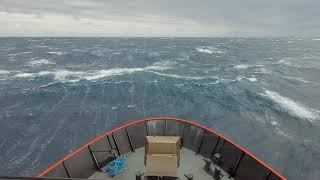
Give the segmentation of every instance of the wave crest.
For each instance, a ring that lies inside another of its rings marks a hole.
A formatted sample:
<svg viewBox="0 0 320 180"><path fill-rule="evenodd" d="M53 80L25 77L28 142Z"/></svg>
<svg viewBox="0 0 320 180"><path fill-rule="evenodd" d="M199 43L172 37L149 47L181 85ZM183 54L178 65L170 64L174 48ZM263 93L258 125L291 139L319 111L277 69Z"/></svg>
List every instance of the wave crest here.
<svg viewBox="0 0 320 180"><path fill-rule="evenodd" d="M50 61L46 59L37 59L39 60L35 60L28 62L28 65L32 67L37 67L38 66L51 64L55 64L55 63Z"/></svg>
<svg viewBox="0 0 320 180"><path fill-rule="evenodd" d="M282 96L276 92L268 90L265 90L265 94L260 94L262 95L269 98L270 99L277 104L283 109L285 110L291 115L299 118L311 120L315 120L319 119L320 116L320 112L317 110L310 108L307 107L287 97Z"/></svg>
<svg viewBox="0 0 320 180"><path fill-rule="evenodd" d="M104 70L79 71L72 71L64 69L59 69L48 71L43 71L36 73L24 73L26 72L16 74L14 77L22 78L26 78L38 76L53 76L55 80L63 82L77 82L81 80L95 81L96 80L111 76L117 76L125 74L130 74L136 72L147 71L155 73L158 71L163 71L171 68L172 63L168 61L164 61L162 62L158 62L153 64L153 65L142 68L116 68Z"/></svg>
<svg viewBox="0 0 320 180"><path fill-rule="evenodd" d="M0 68L0 75L6 75L10 73L10 71L5 70L1 70Z"/></svg>
<svg viewBox="0 0 320 180"><path fill-rule="evenodd" d="M201 53L214 54L212 53L219 54L224 54L225 52L218 48L214 47L199 47L195 49L197 50L197 51Z"/></svg>

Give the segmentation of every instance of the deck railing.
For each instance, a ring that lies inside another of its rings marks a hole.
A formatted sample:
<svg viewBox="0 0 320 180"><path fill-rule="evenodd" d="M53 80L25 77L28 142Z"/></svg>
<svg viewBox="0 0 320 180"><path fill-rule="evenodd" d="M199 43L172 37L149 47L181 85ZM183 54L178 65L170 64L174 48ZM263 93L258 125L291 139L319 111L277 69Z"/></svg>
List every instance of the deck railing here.
<svg viewBox="0 0 320 180"><path fill-rule="evenodd" d="M247 150L223 135L207 127L193 121L172 117L159 117L157 118L147 118L134 121L114 129L96 138L72 152L40 173L37 177L51 177L74 178L87 178L100 169L104 165L112 160L114 153L119 154L125 154L139 148L144 147L145 140L145 136L150 135L161 135L180 136L182 147L189 149L206 158L214 159L214 154L218 153L222 156L219 162L220 167L227 172L233 177L242 180L255 179L267 180L286 179L285 177Z"/></svg>

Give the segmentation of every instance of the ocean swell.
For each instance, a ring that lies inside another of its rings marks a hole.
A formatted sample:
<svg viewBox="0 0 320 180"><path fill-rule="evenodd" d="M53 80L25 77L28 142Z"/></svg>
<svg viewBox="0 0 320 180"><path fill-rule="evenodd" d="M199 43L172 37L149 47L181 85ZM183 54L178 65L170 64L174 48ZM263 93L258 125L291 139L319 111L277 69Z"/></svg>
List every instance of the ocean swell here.
<svg viewBox="0 0 320 180"><path fill-rule="evenodd" d="M305 106L294 100L287 97L285 97L276 92L269 90L265 90L265 92L264 94L260 94L270 99L284 110L290 114L291 115L299 118L306 119L311 121L318 120L320 116L320 112L319 111Z"/></svg>

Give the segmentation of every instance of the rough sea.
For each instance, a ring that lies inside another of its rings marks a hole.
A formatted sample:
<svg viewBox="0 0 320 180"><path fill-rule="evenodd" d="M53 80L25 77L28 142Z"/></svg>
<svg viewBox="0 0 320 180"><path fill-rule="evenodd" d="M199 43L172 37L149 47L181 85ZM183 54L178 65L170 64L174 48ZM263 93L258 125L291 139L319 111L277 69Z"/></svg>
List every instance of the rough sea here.
<svg viewBox="0 0 320 180"><path fill-rule="evenodd" d="M249 150L290 179L320 179L320 39L304 38L0 38L0 175L34 175L76 148L112 128L130 121L144 117L171 116L194 120L212 128L225 135Z"/></svg>

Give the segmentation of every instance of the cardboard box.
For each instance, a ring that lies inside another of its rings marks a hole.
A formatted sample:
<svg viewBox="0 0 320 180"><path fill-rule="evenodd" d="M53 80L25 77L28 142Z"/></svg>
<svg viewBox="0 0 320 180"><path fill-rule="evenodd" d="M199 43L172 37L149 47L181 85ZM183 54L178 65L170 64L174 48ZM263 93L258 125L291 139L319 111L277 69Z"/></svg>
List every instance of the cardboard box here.
<svg viewBox="0 0 320 180"><path fill-rule="evenodd" d="M178 136L146 136L145 155L144 164L147 165L146 158L147 160L147 155L156 154L172 154L177 156L177 167L181 166L180 165L180 137Z"/></svg>
<svg viewBox="0 0 320 180"><path fill-rule="evenodd" d="M178 161L177 155L171 154L152 154L146 156L146 164L147 162L146 170L146 176L166 176L177 177L177 168L178 170L177 163L177 159Z"/></svg>
<svg viewBox="0 0 320 180"><path fill-rule="evenodd" d="M174 136L146 136L146 153L149 154L178 154L180 150L180 137Z"/></svg>

